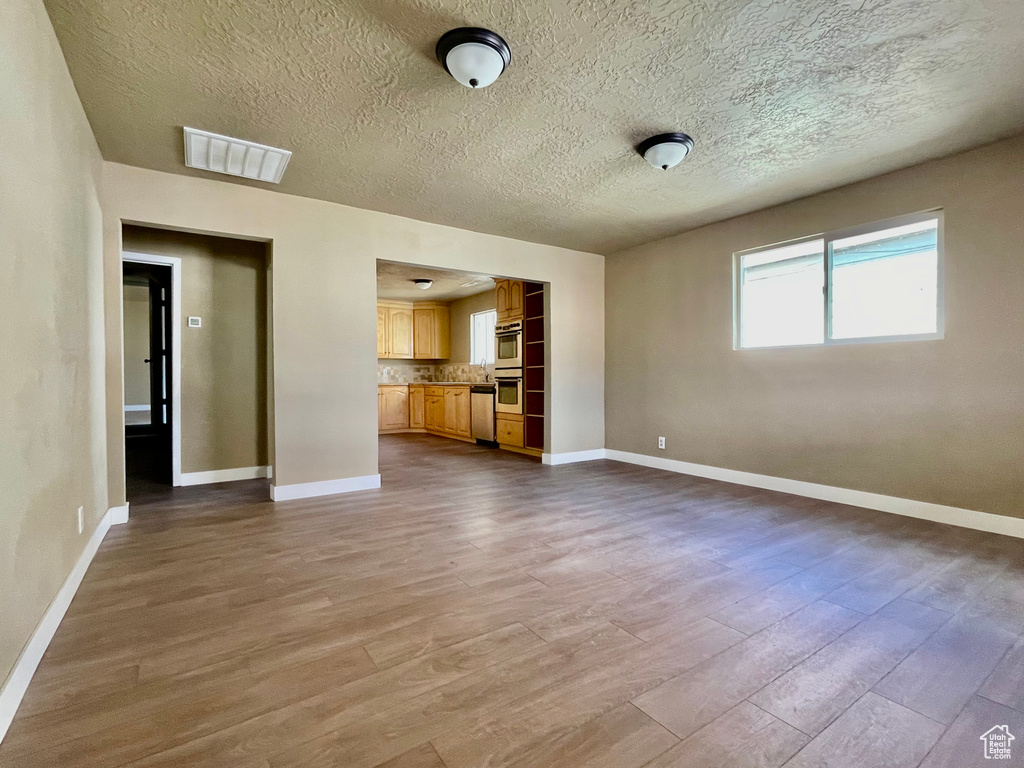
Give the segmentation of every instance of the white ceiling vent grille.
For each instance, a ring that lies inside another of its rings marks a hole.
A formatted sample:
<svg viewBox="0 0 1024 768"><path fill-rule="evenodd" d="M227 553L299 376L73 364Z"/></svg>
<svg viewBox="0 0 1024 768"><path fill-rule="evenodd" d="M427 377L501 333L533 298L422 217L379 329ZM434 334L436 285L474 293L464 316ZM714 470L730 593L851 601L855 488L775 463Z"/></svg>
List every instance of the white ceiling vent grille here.
<svg viewBox="0 0 1024 768"><path fill-rule="evenodd" d="M292 154L290 151L191 128L184 126L185 164L190 167L274 183L279 183Z"/></svg>

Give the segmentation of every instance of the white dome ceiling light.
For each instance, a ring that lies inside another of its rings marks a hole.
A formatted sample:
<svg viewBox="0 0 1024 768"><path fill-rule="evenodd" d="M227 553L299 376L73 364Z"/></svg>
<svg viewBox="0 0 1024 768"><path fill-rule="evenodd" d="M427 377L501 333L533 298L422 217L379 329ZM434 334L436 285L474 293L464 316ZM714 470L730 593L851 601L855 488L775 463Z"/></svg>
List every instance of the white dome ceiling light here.
<svg viewBox="0 0 1024 768"><path fill-rule="evenodd" d="M663 170L667 170L679 164L692 150L694 146L693 138L684 133L665 133L648 138L638 145L637 150L652 166Z"/></svg>
<svg viewBox="0 0 1024 768"><path fill-rule="evenodd" d="M420 278L416 279L412 279L411 283L414 283L415 287L422 290L427 290L432 287L433 283L431 279Z"/></svg>
<svg viewBox="0 0 1024 768"><path fill-rule="evenodd" d="M449 73L460 83L467 87L476 89L486 87L494 82L510 64L511 56L509 46L498 34L482 28L466 27L452 30L444 34L437 43L436 54L439 61Z"/></svg>

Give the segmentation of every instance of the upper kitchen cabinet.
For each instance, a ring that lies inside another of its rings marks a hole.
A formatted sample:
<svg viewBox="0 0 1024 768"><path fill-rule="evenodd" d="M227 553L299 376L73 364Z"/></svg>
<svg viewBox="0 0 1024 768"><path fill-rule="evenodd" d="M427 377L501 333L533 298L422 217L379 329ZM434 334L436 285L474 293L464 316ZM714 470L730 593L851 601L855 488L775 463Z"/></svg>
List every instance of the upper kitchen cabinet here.
<svg viewBox="0 0 1024 768"><path fill-rule="evenodd" d="M497 322L504 322L523 318L523 305L524 293L522 281L498 280L496 284L496 300Z"/></svg>
<svg viewBox="0 0 1024 768"><path fill-rule="evenodd" d="M417 302L413 306L414 359L448 359L450 355L450 307L445 304L429 302Z"/></svg>
<svg viewBox="0 0 1024 768"><path fill-rule="evenodd" d="M388 357L388 308L382 305L378 304L377 311L377 350L378 358L384 358Z"/></svg>
<svg viewBox="0 0 1024 768"><path fill-rule="evenodd" d="M378 306L378 357L390 359L414 359L414 324L413 305L394 302L380 302Z"/></svg>
<svg viewBox="0 0 1024 768"><path fill-rule="evenodd" d="M378 336L378 359L424 359L431 360L446 359L450 357L450 310L448 305L436 302L412 302L380 301L377 308Z"/></svg>

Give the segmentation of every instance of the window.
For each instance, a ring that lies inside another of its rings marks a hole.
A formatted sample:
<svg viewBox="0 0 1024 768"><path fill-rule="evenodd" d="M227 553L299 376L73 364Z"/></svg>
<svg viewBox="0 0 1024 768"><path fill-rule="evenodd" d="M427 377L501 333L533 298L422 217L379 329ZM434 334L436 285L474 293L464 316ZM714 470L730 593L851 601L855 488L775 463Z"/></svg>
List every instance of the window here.
<svg viewBox="0 0 1024 768"><path fill-rule="evenodd" d="M941 289L942 212L932 212L737 254L737 300L736 347L741 348L844 343L869 340L894 340L940 338L942 334Z"/></svg>
<svg viewBox="0 0 1024 768"><path fill-rule="evenodd" d="M488 310L483 312L473 313L470 318L470 331L471 363L475 365L484 364L495 364L495 327L497 315L496 310Z"/></svg>

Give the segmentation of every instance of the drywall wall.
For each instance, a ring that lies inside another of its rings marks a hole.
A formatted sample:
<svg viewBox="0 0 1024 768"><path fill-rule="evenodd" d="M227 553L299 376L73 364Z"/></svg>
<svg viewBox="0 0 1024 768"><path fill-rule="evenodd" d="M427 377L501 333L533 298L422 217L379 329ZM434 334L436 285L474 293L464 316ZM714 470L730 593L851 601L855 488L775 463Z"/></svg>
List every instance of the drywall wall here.
<svg viewBox="0 0 1024 768"><path fill-rule="evenodd" d="M12 0L0 4L0 157L4 177L0 187L0 263L4 276L0 294L0 453L0 682L5 682L22 651L107 510L103 348L103 289L101 267L101 215L96 186L102 160L72 83L42 2L35 0ZM84 506L84 531L78 533L77 507ZM120 284L115 286L115 308L120 316Z"/></svg>
<svg viewBox="0 0 1024 768"><path fill-rule="evenodd" d="M131 226L123 228L123 250L178 257L182 265L180 348L181 358L181 470L186 473L267 465L267 354L266 243ZM188 316L200 317L201 328L187 328Z"/></svg>
<svg viewBox="0 0 1024 768"><path fill-rule="evenodd" d="M124 360L124 401L126 406L137 405L150 405L151 394L150 389L149 364L145 361L150 358L150 323L149 290L147 286L139 285L124 285L123 290Z"/></svg>
<svg viewBox="0 0 1024 768"><path fill-rule="evenodd" d="M116 301L107 304L108 380L118 383L108 388L108 435L119 435L122 428L120 353L120 297L121 221L271 242L272 388L274 483L286 485L377 475L376 259L382 258L477 273L519 277L551 283L551 452L568 452L599 448L604 446L604 258L598 255L497 237L220 181L157 172L104 162L103 184L105 284ZM123 446L111 440L109 483L113 500L123 499Z"/></svg>
<svg viewBox="0 0 1024 768"><path fill-rule="evenodd" d="M608 448L1024 518L1024 260L1024 136L618 253L607 260L607 438ZM945 338L941 340L733 351L733 252L933 208L945 209ZM657 450L657 436L667 436L667 450Z"/></svg>
<svg viewBox="0 0 1024 768"><path fill-rule="evenodd" d="M451 303L451 353L450 362L455 363L468 363L476 365L481 361L475 361L470 359L471 350L470 345L470 316L475 313L495 309L496 305L496 293L494 289L455 301Z"/></svg>

